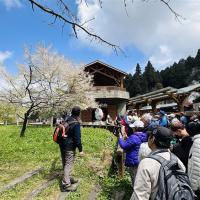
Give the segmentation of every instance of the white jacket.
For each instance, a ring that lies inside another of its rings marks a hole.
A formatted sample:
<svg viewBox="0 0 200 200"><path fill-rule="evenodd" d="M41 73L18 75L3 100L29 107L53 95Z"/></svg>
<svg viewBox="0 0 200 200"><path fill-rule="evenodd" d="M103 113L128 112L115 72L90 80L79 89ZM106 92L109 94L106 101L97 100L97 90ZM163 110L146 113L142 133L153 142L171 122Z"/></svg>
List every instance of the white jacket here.
<svg viewBox="0 0 200 200"><path fill-rule="evenodd" d="M140 161L148 156L151 152L151 150L148 145L148 142L145 142L141 144L139 150L138 157L139 161Z"/></svg>
<svg viewBox="0 0 200 200"><path fill-rule="evenodd" d="M200 134L193 136L193 144L190 150L188 161L188 174L191 184L192 189L195 191L199 189L200 189Z"/></svg>
<svg viewBox="0 0 200 200"><path fill-rule="evenodd" d="M134 190L132 196L130 200L150 200L148 199L154 200L157 193L158 187L158 182L160 167L161 166L159 162L151 158L144 158L140 163L138 167L137 173L135 179L134 186ZM157 154L168 160L170 159L170 153L168 152L165 152ZM182 162L178 159L178 163L181 168L185 171L185 168Z"/></svg>

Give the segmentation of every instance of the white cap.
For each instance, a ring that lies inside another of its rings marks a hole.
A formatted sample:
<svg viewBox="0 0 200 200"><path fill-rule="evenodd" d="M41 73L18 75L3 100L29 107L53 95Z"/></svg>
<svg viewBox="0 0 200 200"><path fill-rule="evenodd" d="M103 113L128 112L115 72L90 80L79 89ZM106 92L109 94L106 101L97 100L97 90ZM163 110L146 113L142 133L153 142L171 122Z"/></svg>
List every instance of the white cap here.
<svg viewBox="0 0 200 200"><path fill-rule="evenodd" d="M144 128L144 123L142 121L139 120L135 121L135 122L130 124L129 126L132 128L136 127L139 128Z"/></svg>
<svg viewBox="0 0 200 200"><path fill-rule="evenodd" d="M175 118L175 114L172 113L168 115L168 117Z"/></svg>

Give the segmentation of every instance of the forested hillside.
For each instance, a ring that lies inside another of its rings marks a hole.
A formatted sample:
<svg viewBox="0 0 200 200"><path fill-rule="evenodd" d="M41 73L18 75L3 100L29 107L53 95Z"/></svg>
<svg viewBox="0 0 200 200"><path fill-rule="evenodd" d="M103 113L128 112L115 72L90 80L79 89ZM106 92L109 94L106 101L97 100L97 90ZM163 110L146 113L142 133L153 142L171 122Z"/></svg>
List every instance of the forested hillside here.
<svg viewBox="0 0 200 200"><path fill-rule="evenodd" d="M149 92L169 86L177 88L185 87L193 83L194 82L199 82L200 80L200 49L199 49L196 56L194 57L189 56L187 59L181 59L177 64L176 62L171 66L168 67L163 70L159 71L161 72L155 70L154 66L152 65L150 61L149 60L142 74L141 69L141 68L139 64L136 65L136 69L134 74L128 74L128 75L125 80L125 86L130 93L130 97L131 97Z"/></svg>

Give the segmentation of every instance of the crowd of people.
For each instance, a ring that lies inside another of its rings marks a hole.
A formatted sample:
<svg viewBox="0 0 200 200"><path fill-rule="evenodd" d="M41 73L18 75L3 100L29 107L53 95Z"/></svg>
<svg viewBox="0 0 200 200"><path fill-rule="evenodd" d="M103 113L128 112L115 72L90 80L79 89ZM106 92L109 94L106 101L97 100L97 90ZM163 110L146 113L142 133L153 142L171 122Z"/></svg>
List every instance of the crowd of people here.
<svg viewBox="0 0 200 200"><path fill-rule="evenodd" d="M130 175L132 182L133 192L131 200L168 199L200 199L200 121L198 116L186 117L183 112L178 114L172 113L167 115L164 111L161 110L155 114L146 113L139 117L134 111L130 110L123 116L117 116L115 124L122 126L119 133L119 137L118 141L121 148L124 149L126 155L125 160L125 165Z"/></svg>
<svg viewBox="0 0 200 200"><path fill-rule="evenodd" d="M117 135L119 144L126 154L125 161L125 165L130 175L133 191L131 198L131 200L180 200L186 200L200 199L200 120L198 116L186 117L183 112L178 114L173 113L167 114L161 110L155 114L146 113L140 116L132 110L129 110L124 116L120 115L116 117L115 124L120 128ZM71 175L71 171L74 161L76 148L78 148L81 156L84 155L81 140L80 115L80 107L75 106L72 110L71 115L64 120L60 121L59 125L56 129L63 139L59 143L64 173L63 179L61 185L62 191L75 191L77 187L73 184L78 182ZM107 122L112 124L110 115Z"/></svg>

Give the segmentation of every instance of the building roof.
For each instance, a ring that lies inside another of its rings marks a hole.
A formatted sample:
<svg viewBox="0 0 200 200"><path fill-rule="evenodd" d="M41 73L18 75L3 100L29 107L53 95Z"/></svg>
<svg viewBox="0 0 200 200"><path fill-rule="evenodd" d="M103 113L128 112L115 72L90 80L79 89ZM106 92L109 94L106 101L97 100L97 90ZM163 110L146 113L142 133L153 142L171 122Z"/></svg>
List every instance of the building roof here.
<svg viewBox="0 0 200 200"><path fill-rule="evenodd" d="M200 83L198 84L191 85L183 88L178 89L177 93L180 94L191 92L197 89L200 89Z"/></svg>
<svg viewBox="0 0 200 200"><path fill-rule="evenodd" d="M119 68L114 67L103 62L98 60L96 60L92 62L85 65L85 68L95 64L100 64L105 66L121 74L126 76L127 74L127 73L123 71L118 69Z"/></svg>
<svg viewBox="0 0 200 200"><path fill-rule="evenodd" d="M166 99L168 96L168 94L176 93L177 89L172 87L167 87L165 88L164 88L151 92L145 94L130 98L129 102L134 104L139 103L143 103L147 101L158 100Z"/></svg>
<svg viewBox="0 0 200 200"><path fill-rule="evenodd" d="M164 88L151 92L145 94L130 98L129 100L129 104L139 104L147 102L156 101L154 102L159 101L167 99L176 97L180 95L181 97L183 94L187 94L193 92L191 91L195 91L200 90L200 84L195 84L190 86L178 89L172 87L168 87Z"/></svg>
<svg viewBox="0 0 200 200"><path fill-rule="evenodd" d="M177 106L177 103L169 103L167 104L160 104L156 105L156 107L157 109L161 108L172 107ZM151 110L152 108L152 106L145 106L141 108L139 109L141 110Z"/></svg>

